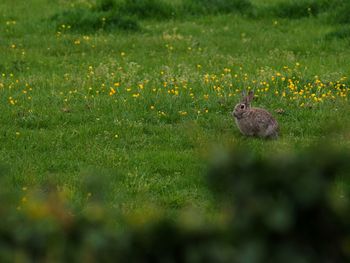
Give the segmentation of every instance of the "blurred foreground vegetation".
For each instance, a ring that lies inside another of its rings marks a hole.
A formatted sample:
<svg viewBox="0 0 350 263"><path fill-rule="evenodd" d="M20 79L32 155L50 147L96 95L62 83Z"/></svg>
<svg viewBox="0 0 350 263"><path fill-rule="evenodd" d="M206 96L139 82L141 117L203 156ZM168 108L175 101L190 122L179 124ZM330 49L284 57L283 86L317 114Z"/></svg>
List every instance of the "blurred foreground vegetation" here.
<svg viewBox="0 0 350 263"><path fill-rule="evenodd" d="M202 219L200 215L190 211L178 215L174 218L163 218L159 212L150 217L149 211L126 218L122 216L117 206L111 207L106 204L103 193L108 192L108 183L104 182L104 177L98 174L87 176L81 185L86 194L86 203L79 209L73 209L66 198L64 191L51 181L37 189L23 189L18 193L7 191L8 187L2 187L0 212L2 220L0 228L0 262L190 262L309 262L347 262L350 258L350 201L349 197L350 152L322 146L302 152L264 157L242 147L226 152L220 152L213 161L207 177L208 186L212 189L221 211L217 219L209 222ZM6 174L2 174L1 184L6 186Z"/></svg>

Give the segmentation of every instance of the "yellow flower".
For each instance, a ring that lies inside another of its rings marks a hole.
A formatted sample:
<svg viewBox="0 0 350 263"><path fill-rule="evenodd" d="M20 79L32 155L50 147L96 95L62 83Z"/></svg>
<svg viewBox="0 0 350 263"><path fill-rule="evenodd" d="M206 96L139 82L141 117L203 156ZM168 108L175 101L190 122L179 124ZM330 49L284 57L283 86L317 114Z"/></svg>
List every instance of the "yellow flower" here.
<svg viewBox="0 0 350 263"><path fill-rule="evenodd" d="M114 88L110 87L110 90L109 95L111 96L115 94L116 92Z"/></svg>
<svg viewBox="0 0 350 263"><path fill-rule="evenodd" d="M11 105L15 105L16 104L17 100L15 100L11 97L9 97L9 102Z"/></svg>

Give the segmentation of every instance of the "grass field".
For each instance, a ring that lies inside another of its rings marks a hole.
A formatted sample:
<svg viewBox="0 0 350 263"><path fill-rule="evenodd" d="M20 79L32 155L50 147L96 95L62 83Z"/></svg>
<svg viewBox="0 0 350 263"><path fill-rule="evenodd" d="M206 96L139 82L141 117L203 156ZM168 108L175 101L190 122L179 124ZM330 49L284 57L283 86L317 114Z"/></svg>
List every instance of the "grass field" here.
<svg viewBox="0 0 350 263"><path fill-rule="evenodd" d="M163 209L168 216L188 206L208 215L216 208L205 181L208 163L221 149L237 145L243 145L265 155L305 148L317 142L332 142L341 146L349 146L349 110L350 36L346 23L338 24L327 22L327 13L311 14L293 19L264 12L281 3L294 1L252 1L252 5L260 11L252 14L236 12L200 14L166 18L148 17L127 17L138 24L132 29L120 29L112 25L107 28L109 19L96 15L99 29L91 29L87 21L83 29L70 23L66 11L82 8L89 10L94 1L37 0L23 1L1 0L0 5L0 78L1 110L0 121L0 160L15 189L29 189L53 180L75 205L81 205L91 193L80 185L88 174L99 175L108 187L107 202L127 213L151 206ZM242 90L253 89L257 95L254 105L268 109L277 119L281 128L280 138L276 142L242 137L232 119L231 111L240 98Z"/></svg>

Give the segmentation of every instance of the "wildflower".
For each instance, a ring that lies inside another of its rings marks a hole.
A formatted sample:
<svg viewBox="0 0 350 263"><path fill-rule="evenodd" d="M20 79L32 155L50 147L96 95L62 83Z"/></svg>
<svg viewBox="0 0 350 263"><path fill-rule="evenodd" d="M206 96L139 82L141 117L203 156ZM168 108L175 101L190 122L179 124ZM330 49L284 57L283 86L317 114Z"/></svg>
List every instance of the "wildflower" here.
<svg viewBox="0 0 350 263"><path fill-rule="evenodd" d="M115 94L116 92L114 88L110 87L110 90L109 95L111 96Z"/></svg>
<svg viewBox="0 0 350 263"><path fill-rule="evenodd" d="M11 21L6 21L6 25L8 26L9 25L15 25L16 23L17 22L13 20Z"/></svg>
<svg viewBox="0 0 350 263"><path fill-rule="evenodd" d="M158 111L158 115L162 116L166 116L166 113L162 111Z"/></svg>
<svg viewBox="0 0 350 263"><path fill-rule="evenodd" d="M15 105L17 101L15 100L11 97L9 97L9 102L11 105Z"/></svg>

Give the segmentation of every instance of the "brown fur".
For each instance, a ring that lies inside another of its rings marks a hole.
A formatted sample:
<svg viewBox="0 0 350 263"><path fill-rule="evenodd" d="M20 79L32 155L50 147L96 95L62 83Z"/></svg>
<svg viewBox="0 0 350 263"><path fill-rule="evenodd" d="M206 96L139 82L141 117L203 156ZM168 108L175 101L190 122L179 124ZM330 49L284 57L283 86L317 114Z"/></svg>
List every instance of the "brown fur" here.
<svg viewBox="0 0 350 263"><path fill-rule="evenodd" d="M232 114L238 127L242 134L249 136L254 136L264 138L278 138L278 130L279 130L277 121L273 117L269 112L264 109L258 108L254 108L250 107L250 104L253 99L254 95L252 91L250 91L247 96L243 97L240 103L236 105L234 110Z"/></svg>

